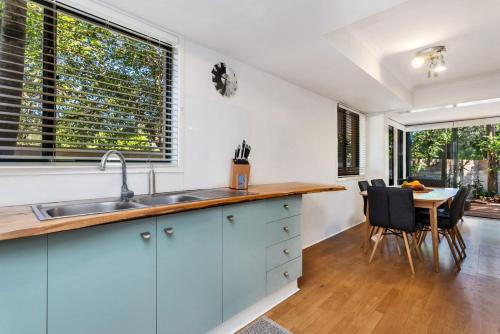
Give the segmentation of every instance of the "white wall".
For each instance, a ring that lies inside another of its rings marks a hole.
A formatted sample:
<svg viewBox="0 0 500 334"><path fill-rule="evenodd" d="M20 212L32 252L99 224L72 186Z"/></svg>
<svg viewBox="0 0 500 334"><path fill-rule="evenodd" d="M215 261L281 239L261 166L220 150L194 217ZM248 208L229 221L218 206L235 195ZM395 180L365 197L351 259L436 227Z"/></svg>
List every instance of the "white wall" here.
<svg viewBox="0 0 500 334"><path fill-rule="evenodd" d="M366 174L368 179L383 178L388 184L388 132L387 119L385 114L379 113L381 114L368 115L367 120L367 169Z"/></svg>
<svg viewBox="0 0 500 334"><path fill-rule="evenodd" d="M181 166L173 172L163 169L157 173L158 191L219 187L228 186L230 161L236 145L244 138L252 145L252 166L251 183L262 183L296 181L328 183L337 183L336 102L318 95L196 44L186 40L184 54L184 109L182 113ZM120 169L115 168L105 172L98 171L96 166L83 167L75 166L71 168L42 168L36 169L0 168L0 205L10 205L101 197L118 196L120 187ZM304 245L310 245L362 220L362 203L355 181L345 181L349 191L308 195L304 197L303 238ZM221 97L216 91L211 81L211 67L222 60L236 71L238 78L238 93L232 98ZM147 170L142 167L130 167L129 186L138 194L145 193L147 189Z"/></svg>

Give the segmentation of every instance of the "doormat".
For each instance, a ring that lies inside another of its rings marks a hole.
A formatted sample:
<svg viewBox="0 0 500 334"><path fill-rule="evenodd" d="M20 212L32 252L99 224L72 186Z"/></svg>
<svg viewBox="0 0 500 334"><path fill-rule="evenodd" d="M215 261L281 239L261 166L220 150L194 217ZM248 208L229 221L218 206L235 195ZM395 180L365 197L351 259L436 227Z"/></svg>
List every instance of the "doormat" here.
<svg viewBox="0 0 500 334"><path fill-rule="evenodd" d="M291 334L293 333L282 327L278 324L272 320L265 316L262 316L250 324L239 332L239 334Z"/></svg>

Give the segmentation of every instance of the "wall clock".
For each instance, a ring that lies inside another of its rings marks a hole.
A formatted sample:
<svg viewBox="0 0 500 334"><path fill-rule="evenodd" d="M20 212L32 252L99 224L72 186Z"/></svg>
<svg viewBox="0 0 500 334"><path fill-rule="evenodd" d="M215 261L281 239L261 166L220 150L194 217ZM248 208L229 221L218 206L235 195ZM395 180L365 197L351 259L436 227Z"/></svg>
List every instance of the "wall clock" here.
<svg viewBox="0 0 500 334"><path fill-rule="evenodd" d="M215 65L212 70L212 80L217 91L223 96L230 97L236 93L237 87L237 81L235 72L231 68L227 67L225 63L222 62Z"/></svg>

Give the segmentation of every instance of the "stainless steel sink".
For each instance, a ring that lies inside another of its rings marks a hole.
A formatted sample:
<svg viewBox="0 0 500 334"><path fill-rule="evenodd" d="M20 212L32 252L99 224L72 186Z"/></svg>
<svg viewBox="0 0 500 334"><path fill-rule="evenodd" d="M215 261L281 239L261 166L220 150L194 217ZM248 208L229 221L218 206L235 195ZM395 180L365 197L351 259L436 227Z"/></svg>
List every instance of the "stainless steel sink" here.
<svg viewBox="0 0 500 334"><path fill-rule="evenodd" d="M75 216L88 215L113 212L118 211L141 208L145 208L146 205L134 202L112 201L107 201L103 202L84 203L70 204L65 204L61 203L57 204L37 205L31 207L39 220L43 220Z"/></svg>
<svg viewBox="0 0 500 334"><path fill-rule="evenodd" d="M162 195L158 195L149 197L138 198L134 199L134 202L150 206L164 205L180 203L188 202L192 202L201 200L201 198L193 196L188 195L176 194L166 194Z"/></svg>
<svg viewBox="0 0 500 334"><path fill-rule="evenodd" d="M219 188L217 189L194 190L171 193L161 193L153 195L144 195L138 196L127 202L114 199L88 200L73 202L67 202L44 204L33 205L32 210L40 221L59 218L97 214L155 206L174 204L207 200L222 198L243 196L253 194L247 191L233 190L226 188Z"/></svg>

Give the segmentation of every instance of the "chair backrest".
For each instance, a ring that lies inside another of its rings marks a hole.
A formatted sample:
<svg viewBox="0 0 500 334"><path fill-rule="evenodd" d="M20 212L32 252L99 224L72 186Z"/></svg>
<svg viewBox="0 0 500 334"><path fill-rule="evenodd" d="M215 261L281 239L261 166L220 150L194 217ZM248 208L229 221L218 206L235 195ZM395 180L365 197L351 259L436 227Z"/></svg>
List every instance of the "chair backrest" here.
<svg viewBox="0 0 500 334"><path fill-rule="evenodd" d="M413 191L410 189L392 188L388 188L389 207L390 217L390 227L407 232L412 233L416 231L415 214L415 208L414 206Z"/></svg>
<svg viewBox="0 0 500 334"><path fill-rule="evenodd" d="M362 181L358 181L358 184L360 191L365 191L368 189L369 185L368 181L364 180ZM366 216L367 204L367 197L365 196L363 196L363 212Z"/></svg>
<svg viewBox="0 0 500 334"><path fill-rule="evenodd" d="M461 207L461 211L459 217L460 218L462 218L464 214L467 198L469 197L471 190L471 185L467 185L467 191L465 195L464 194L464 199Z"/></svg>
<svg viewBox="0 0 500 334"><path fill-rule="evenodd" d="M374 187L372 186L368 188L369 217L370 225L379 227L390 228L389 200L388 193L389 188L385 187Z"/></svg>
<svg viewBox="0 0 500 334"><path fill-rule="evenodd" d="M362 181L358 181L359 190L362 191L366 191L368 189L369 185L368 181L364 180Z"/></svg>
<svg viewBox="0 0 500 334"><path fill-rule="evenodd" d="M461 216L462 208L465 204L466 196L467 196L468 188L465 186L461 186L452 201L449 211L450 222L453 226L457 223Z"/></svg>
<svg viewBox="0 0 500 334"><path fill-rule="evenodd" d="M386 187L386 184L384 180L382 179L375 179L371 180L371 182L372 186L377 187Z"/></svg>
<svg viewBox="0 0 500 334"><path fill-rule="evenodd" d="M386 187L372 187L374 186L368 188L369 211L370 225L387 228L392 228L412 233L416 231L415 215L413 193L411 189L405 189Z"/></svg>

